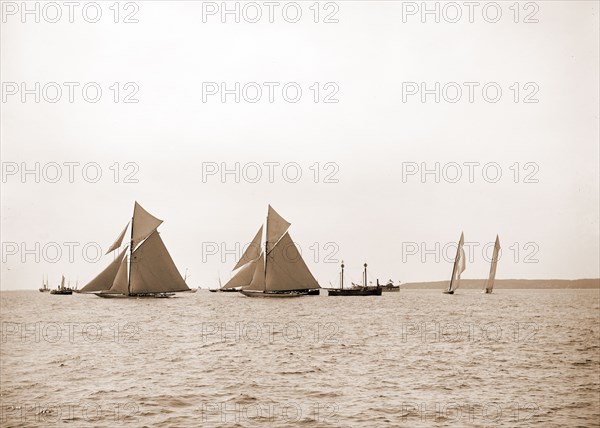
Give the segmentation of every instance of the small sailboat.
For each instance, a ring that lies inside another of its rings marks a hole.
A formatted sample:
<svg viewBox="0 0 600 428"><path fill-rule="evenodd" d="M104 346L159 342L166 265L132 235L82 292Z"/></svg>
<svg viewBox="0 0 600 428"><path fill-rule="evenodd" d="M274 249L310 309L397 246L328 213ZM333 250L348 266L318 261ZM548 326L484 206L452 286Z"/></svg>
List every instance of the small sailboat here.
<svg viewBox="0 0 600 428"><path fill-rule="evenodd" d="M499 253L500 249L501 249L498 236L497 234L490 268L489 276L486 282L483 292L486 294L492 294L495 278L497 265Z"/></svg>
<svg viewBox="0 0 600 428"><path fill-rule="evenodd" d="M51 289L50 294L55 295L71 295L72 293L72 289L71 291L70 287L65 287L65 278L63 274L61 281L61 283L56 290L52 290Z"/></svg>
<svg viewBox="0 0 600 428"><path fill-rule="evenodd" d="M84 287L80 289L82 293L92 293L98 296L107 298L126 297L134 297L139 298L146 297L161 298L173 296L175 292L190 291L176 267L157 229L163 221L156 218L135 202L134 209L130 230L130 241L110 264ZM105 254L108 254L120 248L129 224L128 223Z"/></svg>
<svg viewBox="0 0 600 428"><path fill-rule="evenodd" d="M42 282L42 286L43 287L39 288L39 292L49 292L50 290L48 286L48 281L46 276L45 280L43 276Z"/></svg>
<svg viewBox="0 0 600 428"><path fill-rule="evenodd" d="M288 231L291 224L284 219L269 205L263 236L263 226L260 227L251 244L246 250L234 268L237 272L222 289L241 288L240 293L248 297L294 297L318 293L320 287L302 258Z"/></svg>
<svg viewBox="0 0 600 428"><path fill-rule="evenodd" d="M377 286L367 286L367 263L364 263L363 280L363 285L351 284L354 286L351 288L344 289L344 268L345 266L342 260L340 276L340 289L328 289L328 296L370 296L374 295L378 296L382 295L382 288L377 282Z"/></svg>
<svg viewBox="0 0 600 428"><path fill-rule="evenodd" d="M452 274L449 286L447 290L443 291L444 294L454 294L455 290L459 287L460 283L460 274L464 271L466 267L465 263L464 242L464 233L461 232L461 236L457 248L457 252L455 258Z"/></svg>

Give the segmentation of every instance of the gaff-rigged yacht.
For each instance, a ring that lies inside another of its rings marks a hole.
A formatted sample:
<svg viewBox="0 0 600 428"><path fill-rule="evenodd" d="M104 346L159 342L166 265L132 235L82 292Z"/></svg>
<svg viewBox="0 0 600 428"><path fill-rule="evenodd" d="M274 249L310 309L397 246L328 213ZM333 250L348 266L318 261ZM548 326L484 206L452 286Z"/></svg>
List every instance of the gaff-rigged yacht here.
<svg viewBox="0 0 600 428"><path fill-rule="evenodd" d="M135 202L133 215L130 230L130 242L109 265L82 289L81 293L92 292L98 296L107 298L128 297L142 298L146 297L161 298L173 296L175 292L190 291L175 265L157 229L163 221L153 216ZM128 223L115 241L106 252L108 254L120 248L129 225Z"/></svg>

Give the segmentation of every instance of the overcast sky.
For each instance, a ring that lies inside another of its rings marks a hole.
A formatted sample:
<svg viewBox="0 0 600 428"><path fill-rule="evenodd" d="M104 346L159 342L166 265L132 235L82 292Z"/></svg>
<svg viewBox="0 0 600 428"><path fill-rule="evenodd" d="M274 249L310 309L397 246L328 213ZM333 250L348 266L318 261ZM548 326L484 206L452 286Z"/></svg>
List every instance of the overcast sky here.
<svg viewBox="0 0 600 428"><path fill-rule="evenodd" d="M597 2L540 1L509 10L510 2L503 2L497 23L494 7L476 7L469 22L469 9L441 4L439 24L433 15L421 16L421 2L321 2L318 17L312 2L300 3L302 14L294 24L296 6L278 2L269 23L269 9L261 2L240 8L240 24L233 15L220 16L221 2L121 2L118 18L108 2L100 5L102 15L95 24L95 6L75 8L71 24L68 8L58 1L58 8L39 3L40 23L34 14L22 15L21 2L3 2L1 30L2 255L1 288L39 288L43 274L56 286L62 274L83 286L113 258L95 256L96 243L106 250L131 218L134 200L165 223L158 229L182 275L188 270L189 286L217 287L219 277L225 282L237 260L235 246L250 243L271 205L291 224L290 235L299 245L309 267L321 285L337 284L340 259L345 261L349 278L359 282L362 263L368 262L371 277L406 282L450 279L454 246L463 230L470 258L463 278L485 278L490 266L481 248L499 234L503 252L497 271L497 278L587 278L599 276L599 19ZM239 104L232 92L221 101L221 82L232 91L240 82ZM23 167L33 170L38 161L40 174L21 175ZM233 171L238 162L240 175L221 175L223 167ZM421 175L423 167L434 171L437 161L440 174ZM92 103L97 86L103 91L98 101ZM69 162L73 162L73 183L69 182ZM69 259L69 243L78 243ZM54 182L58 163L62 176ZM421 98L422 87L433 92ZM269 162L275 173L269 183ZM103 176L93 184L98 168ZM257 164L263 176L256 180Z"/></svg>

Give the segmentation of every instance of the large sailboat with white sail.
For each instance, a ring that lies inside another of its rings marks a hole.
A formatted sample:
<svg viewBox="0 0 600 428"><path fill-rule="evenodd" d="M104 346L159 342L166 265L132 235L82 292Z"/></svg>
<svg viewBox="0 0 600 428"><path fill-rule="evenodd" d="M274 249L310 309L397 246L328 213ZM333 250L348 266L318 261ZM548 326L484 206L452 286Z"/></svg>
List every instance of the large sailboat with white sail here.
<svg viewBox="0 0 600 428"><path fill-rule="evenodd" d="M260 227L254 238L234 268L235 274L223 287L223 289L234 289L239 288L242 294L249 297L294 297L312 294L318 294L320 287L301 256L288 231L291 224L282 217L269 205L266 223Z"/></svg>
<svg viewBox="0 0 600 428"><path fill-rule="evenodd" d="M495 279L497 265L499 254L500 249L501 249L498 235L497 234L490 268L489 276L485 284L483 292L486 294L490 294L493 292L493 288Z"/></svg>
<svg viewBox="0 0 600 428"><path fill-rule="evenodd" d="M111 263L82 289L81 293L93 293L98 296L107 298L122 297L171 297L176 292L190 291L175 265L157 229L163 221L156 218L135 202L133 216L130 224L128 223L108 250L106 255L121 248L127 229L130 228L130 240Z"/></svg>
<svg viewBox="0 0 600 428"><path fill-rule="evenodd" d="M458 244L451 278L449 286L447 290L443 291L444 294L454 294L455 290L459 287L460 283L460 276L464 271L466 267L465 261L464 242L464 233L461 232L461 236Z"/></svg>

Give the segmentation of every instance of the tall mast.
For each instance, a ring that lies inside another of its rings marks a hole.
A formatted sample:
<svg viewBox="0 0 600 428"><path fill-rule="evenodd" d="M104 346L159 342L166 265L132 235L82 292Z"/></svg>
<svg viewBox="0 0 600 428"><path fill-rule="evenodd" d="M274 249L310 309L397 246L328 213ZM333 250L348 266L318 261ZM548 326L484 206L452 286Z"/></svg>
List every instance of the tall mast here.
<svg viewBox="0 0 600 428"><path fill-rule="evenodd" d="M364 263L363 283L363 284L366 288L367 284L367 263Z"/></svg>
<svg viewBox="0 0 600 428"><path fill-rule="evenodd" d="M340 283L341 287L339 288L343 289L344 277L344 263L342 259L341 268L341 278Z"/></svg>
<svg viewBox="0 0 600 428"><path fill-rule="evenodd" d="M130 295L131 293L131 269L132 257L134 241L133 240L133 231L134 225L135 209L135 205L134 208L134 214L132 217L131 224L130 245L129 264L128 281L128 285L127 287L128 293L126 294Z"/></svg>
<svg viewBox="0 0 600 428"><path fill-rule="evenodd" d="M264 291L268 290L267 289L266 278L267 269L268 249L268 240L267 242L268 237L269 223L269 218L268 213L266 218L265 233L265 251L264 272L265 276L264 287Z"/></svg>

